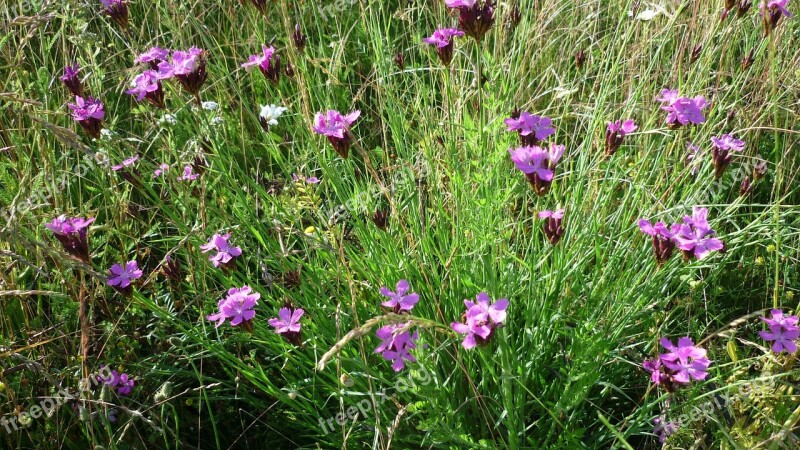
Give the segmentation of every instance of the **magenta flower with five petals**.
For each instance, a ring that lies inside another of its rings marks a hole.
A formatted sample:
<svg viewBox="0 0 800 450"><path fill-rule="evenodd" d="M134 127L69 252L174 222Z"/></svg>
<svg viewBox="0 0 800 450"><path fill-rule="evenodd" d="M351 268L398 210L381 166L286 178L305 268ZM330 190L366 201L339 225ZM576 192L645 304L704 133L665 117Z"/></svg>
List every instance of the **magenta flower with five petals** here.
<svg viewBox="0 0 800 450"><path fill-rule="evenodd" d="M704 380L708 375L707 370L711 362L706 356L706 350L695 346L692 340L688 337L683 337L678 340L678 344L676 347L669 339L663 338L660 341L661 345L669 352L659 355L662 364L672 371L671 377L674 382L682 384L688 384L692 379L697 380Z"/></svg>
<svg viewBox="0 0 800 450"><path fill-rule="evenodd" d="M547 193L554 177L554 170L563 155L565 148L563 145L556 145L551 143L548 150L538 146L525 146L514 149L509 149L511 159L517 168L524 173L537 195L543 195Z"/></svg>
<svg viewBox="0 0 800 450"><path fill-rule="evenodd" d="M741 152L745 146L745 141L736 138L729 134L724 134L719 137L712 137L711 139L713 147L712 152L712 157L715 168L715 178L720 178L730 163L733 155L732 152Z"/></svg>
<svg viewBox="0 0 800 450"><path fill-rule="evenodd" d="M451 323L451 327L455 332L466 335L461 345L466 349L471 349L478 345L483 345L488 343L496 328L500 326L505 320L507 316L506 310L510 301L506 299L499 299L493 303L487 293L481 292L476 297L477 302L473 302L469 300L463 300L467 310L463 318L463 322L455 322Z"/></svg>
<svg viewBox="0 0 800 450"><path fill-rule="evenodd" d="M697 96L693 98L681 97L677 90L664 89L656 100L662 102L661 110L662 109L668 112L667 123L671 128L676 128L683 125L704 123L706 119L701 112L708 104L705 98L701 96Z"/></svg>
<svg viewBox="0 0 800 450"><path fill-rule="evenodd" d="M91 96L84 98L80 96L76 96L76 100L75 104L67 104L72 111L73 118L89 136L96 139L100 137L100 131L102 126L102 122L105 116L104 105L99 99L95 99Z"/></svg>
<svg viewBox="0 0 800 450"><path fill-rule="evenodd" d="M301 342L301 325L300 320L305 311L299 308L295 309L284 307L279 310L278 318L273 318L269 320L269 324L275 328L275 332L281 335L291 343L299 346Z"/></svg>
<svg viewBox="0 0 800 450"><path fill-rule="evenodd" d="M415 357L410 354L410 350L416 349L416 341L418 338L418 332L411 333L408 329L408 323L404 324L396 324L383 326L376 331L376 336L383 342L373 351L376 353L381 353L384 359L393 362L392 365L393 370L400 372L405 366L405 361L416 362Z"/></svg>
<svg viewBox="0 0 800 450"><path fill-rule="evenodd" d="M800 337L800 327L798 327L798 316L785 316L780 309L771 309L771 318L764 317L760 318L768 325L769 331L760 331L759 334L765 341L773 341L772 350L777 353L785 351L789 353L794 353L797 349L797 345L795 341Z"/></svg>
<svg viewBox="0 0 800 450"><path fill-rule="evenodd" d="M327 138L334 148L343 158L347 158L351 141L350 129L352 125L360 116L360 111L356 110L347 115L343 115L337 111L333 110L329 110L325 113L316 113L312 129L316 133L327 137Z"/></svg>
<svg viewBox="0 0 800 450"><path fill-rule="evenodd" d="M132 291L132 282L143 275L143 271L139 269L137 262L134 260L128 262L123 266L119 264L113 264L109 271L110 273L107 284L119 292L125 295L129 295Z"/></svg>
<svg viewBox="0 0 800 450"><path fill-rule="evenodd" d="M633 132L638 128L633 119L628 119L624 121L620 120L608 123L606 134L606 155L613 155L618 150L622 143L625 136Z"/></svg>
<svg viewBox="0 0 800 450"><path fill-rule="evenodd" d="M386 286L380 288L380 294L390 299L382 303L382 306L393 309L395 312L404 311L410 311L419 300L419 296L417 293L413 293L406 295L410 288L409 281L402 279L397 282L396 288L396 292L391 291Z"/></svg>
<svg viewBox="0 0 800 450"><path fill-rule="evenodd" d="M544 116L533 115L528 112L522 112L517 115L516 113L503 121L508 127L508 131L517 132L520 136L521 142L523 146L534 146L556 133L552 126L552 122L551 118Z"/></svg>
<svg viewBox="0 0 800 450"><path fill-rule="evenodd" d="M73 66L65 66L63 75L59 78L65 86L75 97L83 97L83 90L82 83L78 74L79 70L79 66L76 62Z"/></svg>
<svg viewBox="0 0 800 450"><path fill-rule="evenodd" d="M232 288L227 291L227 296L218 302L218 313L207 316L206 319L217 322L214 328L217 328L229 319L232 326L242 326L249 330L250 328L250 321L254 318L255 314L254 308L258 303L261 293L253 292L250 286L246 285L240 288Z"/></svg>
<svg viewBox="0 0 800 450"><path fill-rule="evenodd" d="M213 263L214 267L221 267L224 269L229 269L232 265L232 261L237 257L241 255L242 251L240 247L231 246L228 242L231 235L229 233L222 235L218 234L214 234L210 240L205 244L200 246L203 253L211 251L216 251L217 253L209 257L209 260Z"/></svg>
<svg viewBox="0 0 800 450"><path fill-rule="evenodd" d="M684 223L679 225L674 235L674 239L677 245L684 253L687 258L695 258L699 260L705 257L713 251L717 251L724 250L724 245L722 241L716 238L716 232L711 228L706 219L708 211L706 208L693 207L693 217L685 216L683 219Z"/></svg>
<svg viewBox="0 0 800 450"><path fill-rule="evenodd" d="M164 94L159 75L157 71L153 70L147 70L136 77L133 82L133 87L125 92L136 97L137 102L147 99L150 103L159 108L164 108Z"/></svg>
<svg viewBox="0 0 800 450"><path fill-rule="evenodd" d="M245 68L248 72L257 67L266 78L271 82L276 83L279 81L281 65L280 64L280 57L276 53L274 47L262 45L262 55L250 55L248 62L241 64L241 67Z"/></svg>
<svg viewBox="0 0 800 450"><path fill-rule="evenodd" d="M88 219L77 217L69 218L65 215L60 215L44 226L52 231L67 253L76 257L87 263L90 262L89 248L87 232L90 224L94 222L96 218L88 218Z"/></svg>
<svg viewBox="0 0 800 450"><path fill-rule="evenodd" d="M138 55L134 60L134 64L147 63L152 70L158 70L158 65L162 62L168 60L170 54L169 50L155 46L148 50Z"/></svg>
<svg viewBox="0 0 800 450"><path fill-rule="evenodd" d="M422 42L435 46L437 51L438 56L443 65L449 66L452 60L454 48L454 42L453 37L463 36L465 32L454 28L439 28L431 36L423 39Z"/></svg>

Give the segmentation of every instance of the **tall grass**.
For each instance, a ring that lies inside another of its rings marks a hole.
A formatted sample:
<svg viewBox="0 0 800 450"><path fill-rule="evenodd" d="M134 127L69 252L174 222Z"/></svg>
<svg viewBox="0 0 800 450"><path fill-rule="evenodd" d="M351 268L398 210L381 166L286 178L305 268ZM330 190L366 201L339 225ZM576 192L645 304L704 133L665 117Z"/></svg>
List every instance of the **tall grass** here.
<svg viewBox="0 0 800 450"><path fill-rule="evenodd" d="M664 11L650 20L636 20L627 13L657 6L620 0L580 2L519 0L523 18L515 29L507 23L513 2L499 3L494 27L482 44L459 38L451 68L441 67L433 50L419 43L438 26L457 23L441 1L358 1L326 19L315 1L269 1L265 18L247 1L130 1L131 28L121 32L94 1L16 1L0 4L0 207L10 212L0 223L0 353L2 414L13 416L104 364L123 370L137 379L132 397L91 395L74 410L67 406L19 431L0 434L7 448L576 448L658 448L651 421L668 406L673 416L688 412L745 383L770 384L763 401L736 400L685 424L668 444L680 448L773 448L790 443L799 426L797 358L773 356L757 337L757 319L725 327L733 319L771 307L798 309L800 226L798 171L800 24L790 18L766 39L756 6L743 19L718 20L723 2L657 2ZM153 45L176 49L198 46L207 49L209 77L200 97L220 104L217 112L200 109L175 85L167 84L167 111L178 118L175 126L160 124L163 114L123 93L137 71L132 58ZM405 277L422 297L413 314L430 326L421 329L417 362L398 374L376 353L374 331L345 343L322 370L316 367L322 355L352 330L381 314L379 288ZM551 117L566 152L550 193L538 198L507 157L517 138L502 123L516 107ZM727 251L693 263L674 258L659 269L636 222L641 217L676 221L694 206L704 206ZM640 361L658 352L658 338L688 335L704 344L714 362L708 379L670 397L651 387ZM507 322L487 347L465 352L448 326L463 313L463 301L482 291L511 300ZM65 105L72 100L57 80L64 65L79 61L88 90L105 101L110 137L91 142L74 124ZM205 319L228 288L248 284L262 294L252 334L227 326L216 329ZM43 224L61 214L98 217L90 233L92 266L70 260ZM712 100L702 126L669 131L654 96L667 86ZM352 156L343 160L310 127L315 111L361 109ZM697 176L685 162L688 140L708 150L711 137L728 131L747 141L747 148L718 183L707 152ZM296 74L276 86L238 66L270 41ZM198 247L219 231L229 231L245 252L229 274L214 268ZM306 310L301 347L288 344L266 324L287 301ZM110 265L133 259L146 271L132 298L121 297L104 284ZM603 138L607 121L634 117L640 128L614 156L604 157ZM144 187L137 189L97 162L97 153L115 163L138 152ZM547 243L535 212L565 207L566 234L556 247ZM742 176L758 155L769 162L768 173L746 197L738 194ZM207 171L193 184L175 182L176 171L199 155L207 159ZM290 109L268 133L258 125L259 105L272 103ZM167 253L181 262L184 278L175 284L154 273ZM82 359L79 299L88 299L88 359ZM309 41L304 53L294 49L289 35L298 22ZM166 181L152 181L149 174L163 161L174 167ZM387 232L369 219L378 208L391 211ZM117 423L89 417L110 407L120 410ZM292 181L292 172L323 179L317 186ZM290 272L300 269L300 285L285 282ZM579 49L588 55L582 69L573 60ZM754 63L744 70L740 61L753 49ZM351 413L368 398L367 416ZM393 63L396 52L405 55L404 69Z"/></svg>

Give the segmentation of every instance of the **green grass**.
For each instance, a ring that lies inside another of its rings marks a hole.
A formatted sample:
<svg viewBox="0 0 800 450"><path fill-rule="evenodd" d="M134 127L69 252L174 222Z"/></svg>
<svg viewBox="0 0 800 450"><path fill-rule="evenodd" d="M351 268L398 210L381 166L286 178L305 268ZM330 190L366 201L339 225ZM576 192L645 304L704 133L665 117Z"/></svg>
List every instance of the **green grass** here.
<svg viewBox="0 0 800 450"><path fill-rule="evenodd" d="M627 17L633 1L576 2L519 0L523 19L513 31L507 22L511 1L497 6L495 25L481 45L461 37L449 70L420 41L438 26L458 23L441 1L356 1L326 21L319 8L334 2L267 2L268 18L238 1L131 1L129 31L121 32L94 1L9 1L0 6L0 208L15 213L0 216L0 414L12 418L54 393L53 383L76 388L79 378L106 363L133 375L137 384L130 398L92 392L76 415L68 405L22 430L0 434L5 448L244 448L660 448L650 421L668 408L671 420L691 413L717 395L731 395L729 404L687 421L667 444L673 448L782 448L800 429L797 357L771 354L756 333L763 328L755 317L727 328L732 320L774 306L797 312L800 283L800 189L799 184L800 24L786 18L766 40L756 6L743 18L718 21L723 2L661 2L668 12L646 22ZM216 112L202 110L174 83L166 83L167 112L178 116L176 126L159 125L163 113L123 93L138 71L133 56L154 45L176 49L198 46L207 50L209 77L200 96L221 106ZM315 367L324 353L352 330L381 315L379 287L406 278L422 298L413 313L421 322L418 362L397 374L374 350L374 331L346 343L321 371ZM549 194L538 198L507 156L517 139L502 122L516 108L553 117L557 142L568 147ZM675 256L660 269L636 223L640 217L676 221L696 205L704 206L727 251L693 263ZM671 396L651 387L640 363L658 352L658 338L687 336L704 343L713 362L709 377ZM463 314L463 301L482 291L511 300L507 322L486 347L466 352L448 326ZM73 100L58 80L64 65L78 60L86 88L105 102L111 137L92 142L73 122L65 105ZM262 294L251 333L205 320L228 288L248 284ZM666 86L711 99L705 125L668 130L655 96ZM710 138L728 131L747 141L747 148L717 184L708 153L696 177L685 163L687 140L710 151ZM91 267L69 258L43 224L60 214L97 217L90 233ZM309 128L315 111L363 111L353 131L359 142L345 160ZM238 66L270 41L296 73L274 85ZM219 231L229 231L244 253L230 274L214 268L198 247ZM266 323L286 301L305 309L302 347L289 345ZM104 284L109 266L134 258L145 270L144 281L128 299ZM612 157L604 157L603 142L607 121L633 117L641 129ZM536 211L565 207L566 234L555 247L545 240ZM138 152L143 188L135 188L94 158L98 151L114 164ZM739 196L740 178L758 155L769 162L769 171L748 196ZM209 166L194 184L175 182L178 171L202 152ZM259 105L273 103L290 109L268 133L258 123ZM154 272L167 253L180 260L185 278L172 284ZM319 423L346 413L368 398L368 414L324 432ZM83 360L78 298L88 303L88 359ZM292 47L290 33L299 21L309 44L302 54ZM112 406L120 410L117 423L83 418ZM391 211L387 232L379 229L368 218L382 207ZM173 165L167 181L151 181L150 174L161 161ZM313 186L292 182L291 173L319 176L323 182ZM733 395L750 382L763 396ZM576 68L573 54L580 49L588 54L583 68ZM753 48L756 61L745 71L740 61ZM281 281L300 267L299 286ZM280 195L269 191L273 179L285 183ZM406 57L403 71L393 63L397 51ZM698 61L689 61L694 46L703 45ZM478 89L477 70L488 80ZM168 381L170 394L155 396Z"/></svg>

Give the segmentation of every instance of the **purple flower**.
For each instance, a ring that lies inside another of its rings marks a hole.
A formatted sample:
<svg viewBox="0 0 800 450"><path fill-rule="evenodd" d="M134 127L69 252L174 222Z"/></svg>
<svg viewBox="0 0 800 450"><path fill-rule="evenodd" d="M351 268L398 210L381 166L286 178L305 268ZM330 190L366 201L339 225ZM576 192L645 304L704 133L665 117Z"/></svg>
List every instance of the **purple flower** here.
<svg viewBox="0 0 800 450"><path fill-rule="evenodd" d="M539 219L545 219L543 230L545 235L552 245L556 245L564 234L564 229L562 225L562 222L564 214L564 209L559 209L555 211L545 210L538 213Z"/></svg>
<svg viewBox="0 0 800 450"><path fill-rule="evenodd" d="M360 117L360 111L356 110L348 115L343 115L337 111L333 110L328 110L325 114L321 113L316 113L312 129L315 133L326 136L335 149L343 158L347 158L351 140L351 136L349 131L351 126Z"/></svg>
<svg viewBox="0 0 800 450"><path fill-rule="evenodd" d="M78 97L82 97L83 93L83 89L81 81L78 75L79 70L79 66L76 62L73 66L65 66L63 75L59 78L65 86L74 96Z"/></svg>
<svg viewBox="0 0 800 450"><path fill-rule="evenodd" d="M275 54L275 50L274 47L262 45L262 55L251 55L248 62L241 64L241 67L245 68L248 72L257 66L266 78L273 83L277 83L279 80L281 67L279 55Z"/></svg>
<svg viewBox="0 0 800 450"><path fill-rule="evenodd" d="M201 48L193 47L186 51L175 51L172 55L171 62L163 61L158 64L159 77L163 79L175 77L186 91L194 95L197 102L200 103L199 96L199 92L203 84L207 78L205 53Z"/></svg>
<svg viewBox="0 0 800 450"><path fill-rule="evenodd" d="M772 350L777 353L785 351L789 353L794 353L797 349L797 345L795 341L800 337L800 327L798 327L798 316L784 316L783 312L779 309L773 309L771 312L772 318L761 317L761 319L768 325L769 331L760 331L759 334L765 341L773 341Z"/></svg>
<svg viewBox="0 0 800 450"><path fill-rule="evenodd" d="M419 296L417 293L413 293L406 295L410 288L408 280L400 279L396 285L396 292L391 291L385 286L380 288L380 294L390 299L382 303L382 306L393 309L396 313L400 311L410 311L419 300Z"/></svg>
<svg viewBox="0 0 800 450"><path fill-rule="evenodd" d="M722 241L714 237L716 233L709 225L706 219L708 212L706 208L693 207L693 217L685 216L683 219L684 223L679 225L675 233L674 238L677 245L684 253L687 258L693 257L699 260L703 258L713 251L719 251L724 249L724 245Z"/></svg>
<svg viewBox="0 0 800 450"><path fill-rule="evenodd" d="M678 345L676 346L669 340L664 337L660 341L661 345L669 352L658 356L664 366L672 372L670 375L672 380L677 383L684 384L690 383L691 379L698 380L704 380L707 376L707 370L711 362L706 356L706 350L695 346L692 340L688 337L683 337L678 340Z"/></svg>
<svg viewBox="0 0 800 450"><path fill-rule="evenodd" d="M638 128L633 119L628 119L624 121L620 120L608 123L606 134L606 155L613 155L618 150L622 143L625 136L633 132Z"/></svg>
<svg viewBox="0 0 800 450"><path fill-rule="evenodd" d="M405 366L404 361L416 362L415 357L410 354L410 350L416 349L416 341L418 338L418 332L411 333L408 329L409 323L403 324L386 325L376 331L376 336L383 342L373 351L376 353L381 353L384 359L388 361L392 361L392 368L396 371L401 371Z"/></svg>
<svg viewBox="0 0 800 450"><path fill-rule="evenodd" d="M296 23L295 26L294 31L292 35L292 39L294 43L296 48L301 52L305 49L306 45L306 37L301 31L300 23Z"/></svg>
<svg viewBox="0 0 800 450"><path fill-rule="evenodd" d="M179 181L192 181L196 179L199 175L193 172L193 166L191 165L186 165L184 168L183 174L176 179Z"/></svg>
<svg viewBox="0 0 800 450"><path fill-rule="evenodd" d="M139 155L137 154L135 155L130 157L123 160L120 164L112 166L112 170L117 171L130 167L135 164L138 160L139 159Z"/></svg>
<svg viewBox="0 0 800 450"><path fill-rule="evenodd" d="M662 362L660 358L655 358L657 359L643 361L643 368L651 374L651 380L654 384L659 385L667 385L670 381L670 375L662 370Z"/></svg>
<svg viewBox="0 0 800 450"><path fill-rule="evenodd" d="M516 113L511 117L504 120L504 122L508 127L508 131L516 131L520 135L522 146L534 146L555 133L555 129L552 126L552 122L551 118L543 116L533 115L527 112L522 112L516 117Z"/></svg>
<svg viewBox="0 0 800 450"><path fill-rule="evenodd" d="M435 46L440 60L444 66L449 66L452 59L454 47L453 37L463 36L464 32L454 28L439 28L431 36L423 39L422 42Z"/></svg>
<svg viewBox="0 0 800 450"><path fill-rule="evenodd" d="M482 2L477 0L446 0L445 5L451 8L457 8L459 12L459 28L463 30L467 35L473 37L479 44L494 22L494 0L486 0Z"/></svg>
<svg viewBox="0 0 800 450"><path fill-rule="evenodd" d="M250 286L246 285L240 288L232 288L227 291L227 296L218 302L218 313L207 316L206 319L217 322L214 328L217 328L229 319L232 326L237 326L241 325L250 331L251 320L256 316L253 308L257 305L261 293L253 292Z"/></svg>
<svg viewBox="0 0 800 450"><path fill-rule="evenodd" d="M707 102L705 98L701 96L697 96L693 98L680 97L677 90L664 89L656 100L662 102L661 109L668 111L667 122L670 127L676 128L682 125L704 123L706 120L701 111L707 106Z"/></svg>
<svg viewBox="0 0 800 450"><path fill-rule="evenodd" d="M763 177L766 173L768 169L767 161L758 157L754 165L753 170L754 170L753 174L754 180L758 180Z"/></svg>
<svg viewBox="0 0 800 450"><path fill-rule="evenodd" d="M660 266L670 259L675 245L675 234L679 231L680 225L676 224L670 228L663 222L658 222L654 225L648 220L643 218L639 220L638 225L641 231L646 234L652 236L652 245L658 265Z"/></svg>
<svg viewBox="0 0 800 450"><path fill-rule="evenodd" d="M729 134L724 134L719 137L712 137L711 139L713 147L712 152L712 158L714 162L715 170L715 178L720 178L730 163L733 156L731 152L740 152L744 149L745 145L744 141L735 138Z"/></svg>
<svg viewBox="0 0 800 450"><path fill-rule="evenodd" d="M143 272L139 269L136 260L128 261L124 266L115 263L109 270L110 274L106 283L122 294L129 295L132 290L132 282L142 276Z"/></svg>
<svg viewBox="0 0 800 450"><path fill-rule="evenodd" d="M225 269L231 268L233 259L241 255L242 251L240 247L234 247L229 245L228 240L230 237L230 233L224 235L214 234L208 243L200 246L203 253L214 250L217 253L209 258L215 267L221 267Z"/></svg>
<svg viewBox="0 0 800 450"><path fill-rule="evenodd" d="M653 419L654 425L653 433L658 437L660 442L663 443L667 438L673 434L678 430L680 426L680 422L665 422L666 419L663 416Z"/></svg>
<svg viewBox="0 0 800 450"><path fill-rule="evenodd" d="M313 176L309 177L305 177L301 175L297 175L296 173L292 173L292 178L294 182L304 182L308 184L317 184L321 182L321 180L317 177Z"/></svg>
<svg viewBox="0 0 800 450"><path fill-rule="evenodd" d="M165 174L169 169L169 165L165 163L161 163L158 167L153 173L153 178L156 178L161 176Z"/></svg>
<svg viewBox="0 0 800 450"><path fill-rule="evenodd" d="M118 395L126 396L130 394L135 384L134 380L126 373L120 374L117 370L112 370L110 375L107 379L99 375L97 377L97 381L102 382L110 387L111 389L116 391Z"/></svg>
<svg viewBox="0 0 800 450"><path fill-rule="evenodd" d="M90 96L84 99L82 96L76 96L76 103L67 105L73 111L72 116L89 136L96 139L100 137L100 132L103 120L105 116L104 106L101 101Z"/></svg>
<svg viewBox="0 0 800 450"><path fill-rule="evenodd" d="M135 64L143 63L147 63L152 70L158 70L158 66L160 63L168 60L170 54L170 50L164 49L156 46L138 55L134 60Z"/></svg>
<svg viewBox="0 0 800 450"><path fill-rule="evenodd" d="M160 79L159 73L154 70L147 70L136 77L133 82L133 88L126 91L127 94L136 96L137 103L141 101L146 98L150 103L159 108L164 108L164 94Z"/></svg>
<svg viewBox="0 0 800 450"><path fill-rule="evenodd" d="M124 29L128 28L128 7L125 0L100 0L100 2L104 8L105 11L117 25Z"/></svg>
<svg viewBox="0 0 800 450"><path fill-rule="evenodd" d="M270 325L275 328L275 333L279 334L295 345L300 345L301 339L301 327L300 318L304 315L305 311L299 308L295 309L284 307L279 310L278 318L273 318L268 321Z"/></svg>
<svg viewBox="0 0 800 450"><path fill-rule="evenodd" d="M466 349L474 348L477 345L483 345L488 343L496 328L504 322L507 316L506 312L509 302L507 299L499 299L492 304L489 296L485 292L481 292L476 297L477 302L474 303L469 300L464 300L467 310L463 318L463 322L455 322L451 323L451 328L458 333L466 335L461 345Z"/></svg>
<svg viewBox="0 0 800 450"><path fill-rule="evenodd" d="M778 24L781 17L791 18L792 14L788 11L787 6L788 0L770 0L766 2L767 6L768 19L765 23L766 29L766 33L768 34L777 27ZM762 0L759 0L759 6L762 16L764 13L764 4Z"/></svg>
<svg viewBox="0 0 800 450"><path fill-rule="evenodd" d="M94 222L96 218L83 218L77 217L69 218L65 215L60 215L44 226L52 231L67 253L80 259L88 264L90 261L87 232L90 224Z"/></svg>
<svg viewBox="0 0 800 450"><path fill-rule="evenodd" d="M511 159L517 168L525 174L537 195L543 195L547 193L554 177L554 169L561 158L565 149L564 145L556 145L551 143L548 150L538 146L525 146L514 149L509 149Z"/></svg>

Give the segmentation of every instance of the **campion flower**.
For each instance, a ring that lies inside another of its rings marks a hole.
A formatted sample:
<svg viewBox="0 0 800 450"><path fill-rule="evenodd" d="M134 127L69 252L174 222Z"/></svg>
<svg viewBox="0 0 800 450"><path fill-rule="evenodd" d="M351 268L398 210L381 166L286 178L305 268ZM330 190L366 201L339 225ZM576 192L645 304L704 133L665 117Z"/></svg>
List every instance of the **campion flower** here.
<svg viewBox="0 0 800 450"><path fill-rule="evenodd" d="M419 300L419 295L415 293L406 294L410 289L409 281L402 279L396 283L396 292L391 291L385 286L380 288L380 294L390 299L382 303L382 306L393 309L395 313L399 313L401 311L410 311Z"/></svg>
<svg viewBox="0 0 800 450"><path fill-rule="evenodd" d="M405 361L412 362L416 362L415 357L410 354L410 350L416 349L416 342L419 333L415 330L413 334L408 330L411 322L403 324L396 324L383 326L376 331L376 336L381 340L381 344L373 351L376 353L381 353L383 358L388 361L392 361L392 367L394 371L399 372L405 367Z"/></svg>
<svg viewBox="0 0 800 450"><path fill-rule="evenodd" d="M130 394L135 384L134 380L126 373L120 373L116 370L112 370L109 377L105 378L99 375L97 377L97 381L107 385L119 395L126 396Z"/></svg>
<svg viewBox="0 0 800 450"><path fill-rule="evenodd" d="M125 295L129 295L132 291L132 282L142 276L143 271L139 269L137 262L135 260L131 260L124 265L114 264L109 270L109 277L107 280L107 284L119 292Z"/></svg>
<svg viewBox="0 0 800 450"><path fill-rule="evenodd" d="M67 253L78 258L86 263L90 263L90 258L87 232L90 224L94 222L96 218L88 218L74 217L70 218L65 215L60 215L44 226L52 231Z"/></svg>
<svg viewBox="0 0 800 450"><path fill-rule="evenodd" d="M785 16L787 19L792 17L792 14L788 11L787 6L788 0L770 0L766 2L767 16L764 22L765 23L766 35L776 28L782 16ZM759 0L759 6L762 16L764 15L764 4L763 0Z"/></svg>
<svg viewBox="0 0 800 450"><path fill-rule="evenodd" d="M214 267L221 267L224 269L228 269L232 267L234 259L242 254L242 251L240 247L231 246L228 242L230 238L230 233L222 235L218 234L214 234L208 243L200 246L203 254L210 251L216 251L217 253L209 257L209 260L213 263Z"/></svg>
<svg viewBox="0 0 800 450"><path fill-rule="evenodd" d="M431 36L423 39L422 42L435 46L437 51L438 56L443 65L449 66L452 60L454 45L453 37L463 36L464 32L460 30L452 28L439 28Z"/></svg>
<svg viewBox="0 0 800 450"><path fill-rule="evenodd" d="M549 117L534 115L526 112L512 114L512 117L505 119L504 122L508 127L508 131L516 131L520 136L522 146L532 146L536 145L550 136L555 134L555 130L552 126L552 121Z"/></svg>
<svg viewBox="0 0 800 450"><path fill-rule="evenodd" d="M459 28L480 43L483 37L490 29L494 21L494 0L445 0L446 7L457 8L459 12Z"/></svg>
<svg viewBox="0 0 800 450"><path fill-rule="evenodd" d="M674 234L674 239L678 248L683 250L684 254L687 259L695 258L699 260L704 258L713 251L725 250L723 242L715 237L716 233L709 225L706 219L708 211L706 208L701 208L694 206L692 217L686 216L683 219L684 223L679 225Z"/></svg>
<svg viewBox="0 0 800 450"><path fill-rule="evenodd" d="M455 322L451 323L451 327L455 332L466 335L461 345L466 349L474 348L477 345L486 345L494 333L495 329L501 325L505 320L507 315L506 310L510 301L502 298L493 303L486 292L481 292L476 297L477 302L474 303L469 300L463 300L467 310L465 314L462 318L462 322Z"/></svg>
<svg viewBox="0 0 800 450"><path fill-rule="evenodd" d="M723 134L722 136L711 138L713 148L712 151L712 158L714 162L715 170L715 178L720 178L724 173L730 163L733 156L731 152L740 152L744 149L745 145L744 141L735 138L729 134Z"/></svg>
<svg viewBox="0 0 800 450"><path fill-rule="evenodd" d="M196 179L199 175L193 172L193 168L192 165L186 165L184 168L183 174L178 177L177 180L180 181L192 181Z"/></svg>
<svg viewBox="0 0 800 450"><path fill-rule="evenodd" d="M266 131L269 129L269 126L273 126L278 124L278 119L283 113L287 111L287 108L270 104L271 105L262 106L259 115L259 120L263 129Z"/></svg>
<svg viewBox="0 0 800 450"><path fill-rule="evenodd" d="M711 362L706 356L706 350L697 347L689 337L681 337L676 347L669 339L663 338L660 341L661 346L665 348L668 352L659 355L657 359L644 361L643 366L645 370L651 373L651 380L654 384L662 386L669 392L674 392L680 384L688 384L692 380L704 380L707 376L707 370Z"/></svg>
<svg viewBox="0 0 800 450"><path fill-rule="evenodd" d="M136 186L139 186L139 173L134 164L139 160L139 155L137 154L127 158L120 163L111 167L112 171L118 172L123 179Z"/></svg>
<svg viewBox="0 0 800 450"><path fill-rule="evenodd" d="M280 72L280 57L275 52L274 47L262 45L262 55L251 55L248 62L241 64L242 67L249 72L254 68L258 67L261 72L270 82L275 83L279 82Z"/></svg>
<svg viewBox="0 0 800 450"><path fill-rule="evenodd" d="M312 129L315 133L326 136L329 141L340 156L347 159L352 137L350 131L351 126L360 117L360 111L356 110L347 115L343 115L337 111L333 110L329 110L325 113L317 113L315 117Z"/></svg>
<svg viewBox="0 0 800 450"><path fill-rule="evenodd" d="M655 257L659 266L660 266L670 259L675 245L675 233L679 232L680 224L675 224L668 228L664 222L657 222L653 224L647 219L642 218L638 222L638 226L642 232L652 237L652 245Z"/></svg>
<svg viewBox="0 0 800 450"><path fill-rule="evenodd" d="M565 147L562 145L556 145L551 143L548 150L538 146L525 146L514 149L510 147L509 152L512 160L517 168L524 173L537 195L543 195L547 193L554 177L554 171L563 154Z"/></svg>
<svg viewBox="0 0 800 450"><path fill-rule="evenodd" d="M102 127L102 122L105 116L104 105L99 99L95 99L91 96L84 98L80 96L75 96L76 104L67 104L72 111L72 117L90 137L97 139L100 137L100 131Z"/></svg>
<svg viewBox="0 0 800 450"><path fill-rule="evenodd" d="M240 288L232 288L227 291L227 296L218 302L218 312L206 317L207 320L216 322L215 328L219 327L228 319L232 326L241 326L249 331L253 330L251 322L255 315L253 308L257 305L261 293L253 292L250 286L246 285Z"/></svg>
<svg viewBox="0 0 800 450"><path fill-rule="evenodd" d="M269 325L275 328L275 333L279 334L291 343L297 346L301 345L301 327L300 318L304 315L305 311L299 308L295 309L284 307L279 310L278 318L273 318L268 321Z"/></svg>
<svg viewBox="0 0 800 450"><path fill-rule="evenodd" d="M164 93L158 72L154 70L148 70L138 75L133 81L132 88L125 92L136 97L137 102L140 102L144 99L146 99L157 108L164 108Z"/></svg>
<svg viewBox="0 0 800 450"><path fill-rule="evenodd" d="M296 22L292 38L293 42L296 48L301 52L305 49L306 45L306 36L302 34L300 24Z"/></svg>
<svg viewBox="0 0 800 450"><path fill-rule="evenodd" d="M78 75L80 69L78 64L76 63L71 66L65 66L63 74L59 79L72 94L77 97L82 97L83 91L82 83Z"/></svg>
<svg viewBox="0 0 800 450"><path fill-rule="evenodd" d="M628 119L624 121L620 120L608 123L606 134L606 154L610 156L614 154L620 147L625 136L633 132L638 128L633 119Z"/></svg>
<svg viewBox="0 0 800 450"><path fill-rule="evenodd" d="M742 181L739 192L741 196L746 196L751 190L751 185L750 176L746 174Z"/></svg>
<svg viewBox="0 0 800 450"><path fill-rule="evenodd" d="M129 20L128 6L126 0L100 0L100 2L104 8L104 10L115 23L123 29L127 29Z"/></svg>
<svg viewBox="0 0 800 450"><path fill-rule="evenodd" d="M800 338L800 327L798 327L798 316L784 316L783 312L779 309L771 309L771 318L762 317L761 320L768 325L769 331L760 331L759 334L765 341L773 342L771 349L776 353L780 353L784 351L788 353L794 353L797 349L796 341Z"/></svg>
<svg viewBox="0 0 800 450"><path fill-rule="evenodd" d="M682 125L704 123L706 119L701 112L708 104L705 98L701 96L697 96L693 98L681 97L677 90L664 89L656 100L662 102L661 110L662 109L668 112L667 123L671 128L676 128Z"/></svg>
<svg viewBox="0 0 800 450"><path fill-rule="evenodd" d="M201 48L193 47L186 51L176 51L172 53L171 62L163 61L158 64L159 77L163 79L170 78L176 78L185 90L195 97L197 104L201 103L199 95L200 90L207 78L205 52Z"/></svg>
<svg viewBox="0 0 800 450"><path fill-rule="evenodd" d="M555 211L545 210L538 213L539 219L544 219L543 230L545 235L552 245L556 245L564 234L564 230L562 223L564 213L564 209L559 209Z"/></svg>
<svg viewBox="0 0 800 450"><path fill-rule="evenodd" d="M680 426L680 422L667 422L664 416L653 419L654 426L653 433L659 438L659 442L664 443L668 437L677 432Z"/></svg>
<svg viewBox="0 0 800 450"><path fill-rule="evenodd" d="M134 60L134 64L147 63L152 70L158 70L158 66L160 63L168 60L170 54L169 50L155 46L148 50L138 55Z"/></svg>

